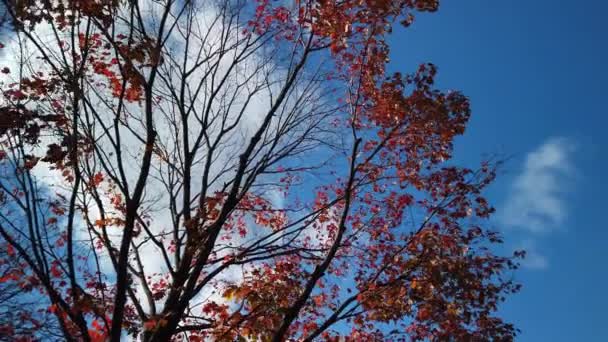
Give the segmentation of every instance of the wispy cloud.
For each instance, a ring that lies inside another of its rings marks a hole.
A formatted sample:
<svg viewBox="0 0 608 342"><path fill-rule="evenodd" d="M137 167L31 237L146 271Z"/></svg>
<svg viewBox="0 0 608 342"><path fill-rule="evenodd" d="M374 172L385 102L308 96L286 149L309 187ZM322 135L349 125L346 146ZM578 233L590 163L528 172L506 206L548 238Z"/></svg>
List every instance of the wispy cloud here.
<svg viewBox="0 0 608 342"><path fill-rule="evenodd" d="M536 244L534 240L530 239L522 241L520 248L526 251L526 257L522 262L522 266L529 269L538 270L543 270L549 267L549 261L547 257L539 251Z"/></svg>
<svg viewBox="0 0 608 342"><path fill-rule="evenodd" d="M569 208L567 194L572 188L572 181L576 170L573 160L575 144L572 140L564 138L550 138L526 155L525 161L520 172L514 179L507 193L507 197L499 211L498 218L504 227L519 229L523 234L523 240L519 244L518 249L526 250L526 257L522 262L522 267L533 270L543 270L549 267L549 261L537 244L538 233L548 233L561 228L567 219Z"/></svg>
<svg viewBox="0 0 608 342"><path fill-rule="evenodd" d="M574 142L564 138L551 138L536 149L527 154L523 170L515 179L509 190L508 196L499 215L501 222L506 226L524 229L535 233L552 231L560 227L566 219L568 214L568 207L565 196L570 186L570 181L575 169L571 159L575 148Z"/></svg>

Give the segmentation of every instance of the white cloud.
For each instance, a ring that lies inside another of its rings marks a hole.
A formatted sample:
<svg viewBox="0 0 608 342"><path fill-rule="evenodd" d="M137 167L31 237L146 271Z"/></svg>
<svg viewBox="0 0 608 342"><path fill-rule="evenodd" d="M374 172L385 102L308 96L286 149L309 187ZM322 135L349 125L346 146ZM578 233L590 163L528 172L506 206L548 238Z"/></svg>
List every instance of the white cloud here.
<svg viewBox="0 0 608 342"><path fill-rule="evenodd" d="M568 213L568 207L565 196L570 188L570 182L575 169L572 162L572 157L575 147L571 140L563 138L551 138L527 155L523 170L515 179L509 190L509 194L499 214L500 221L506 226L523 229L535 233L552 231L559 228L566 220Z"/></svg>
<svg viewBox="0 0 608 342"><path fill-rule="evenodd" d="M548 268L548 261L546 257L535 250L526 250L527 253L525 258L522 263L523 267L531 269L542 270Z"/></svg>
<svg viewBox="0 0 608 342"><path fill-rule="evenodd" d="M534 240L529 239L522 242L520 249L526 250L526 256L520 264L525 268L535 270L543 270L549 268L549 262L547 257L539 251L536 244Z"/></svg>

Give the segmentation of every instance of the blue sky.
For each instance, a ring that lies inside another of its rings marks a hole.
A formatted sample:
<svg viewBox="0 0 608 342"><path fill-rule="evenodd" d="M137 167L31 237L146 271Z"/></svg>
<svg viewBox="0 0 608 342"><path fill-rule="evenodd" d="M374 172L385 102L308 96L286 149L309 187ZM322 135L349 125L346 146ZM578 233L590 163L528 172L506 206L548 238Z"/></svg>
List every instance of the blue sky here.
<svg viewBox="0 0 608 342"><path fill-rule="evenodd" d="M582 2L461 0L443 2L439 13L421 15L411 28L395 32L392 39L393 51L390 66L396 70L412 71L418 63L429 61L439 66L439 87L446 89L459 89L472 99L473 115L467 133L456 143L456 158L459 163L474 167L486 155L497 154L509 159L488 194L499 211L491 225L502 230L506 238L506 248L527 248L531 257L515 277L524 284L523 292L511 298L503 307L503 315L523 330L518 341L608 341L608 330L604 329L608 297L605 284L608 278L604 262L608 259L608 232L605 225L608 156L604 149L608 144L605 92L608 81L608 49L604 17L608 10L608 2L596 0Z"/></svg>

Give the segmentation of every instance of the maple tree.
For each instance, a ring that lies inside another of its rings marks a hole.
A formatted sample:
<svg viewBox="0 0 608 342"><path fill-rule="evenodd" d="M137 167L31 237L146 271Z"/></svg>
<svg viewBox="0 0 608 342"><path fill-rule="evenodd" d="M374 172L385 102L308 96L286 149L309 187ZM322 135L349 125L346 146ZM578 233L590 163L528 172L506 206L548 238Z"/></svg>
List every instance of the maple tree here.
<svg viewBox="0 0 608 342"><path fill-rule="evenodd" d="M439 0L352 0L244 1L3 0L14 34L2 44L5 59L0 86L0 241L2 248L0 268L0 332L25 340L55 337L80 341L116 341L129 337L147 341L322 340L511 340L518 330L495 315L500 302L520 288L511 278L521 252L503 258L491 246L502 241L498 234L481 226L494 211L481 192L495 177L494 164L485 163L475 170L450 165L453 139L464 132L470 113L468 98L456 91L445 92L434 88L435 66L426 63L409 75L386 71L390 50L386 40L394 25L410 26L416 13L437 11Z"/></svg>

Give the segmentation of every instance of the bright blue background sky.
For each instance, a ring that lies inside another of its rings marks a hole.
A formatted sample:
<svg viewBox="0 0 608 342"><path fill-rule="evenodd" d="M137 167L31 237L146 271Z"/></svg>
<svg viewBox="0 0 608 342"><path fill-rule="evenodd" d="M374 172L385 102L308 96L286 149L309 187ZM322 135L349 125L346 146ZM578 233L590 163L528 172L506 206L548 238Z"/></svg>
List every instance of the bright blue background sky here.
<svg viewBox="0 0 608 342"><path fill-rule="evenodd" d="M515 188L515 182L526 174L526 159L534 160L539 154L528 155L559 139L559 146L573 148L563 151L561 162L537 172L537 177L550 177L554 182L544 198L559 202L565 219L552 221L548 216L543 232L535 232L532 228L507 224L508 220L495 219L493 224L504 231L507 248L529 247L534 255L529 265L515 275L524 285L522 292L509 300L503 307L503 315L523 330L518 341L608 341L606 322L608 303L606 263L608 259L606 220L608 161L604 148L608 146L606 108L606 85L608 81L608 32L606 20L608 1L558 2L549 0L517 1L462 0L453 1L444 0L438 13L421 15L411 28L395 32L392 39L393 51L390 67L403 71L412 71L418 63L429 61L439 66L439 87L462 90L472 101L473 115L468 131L456 144L456 160L472 167L487 154L496 153L510 157L499 178L490 190L490 197L500 213L519 197L534 196L536 190L534 186L527 189ZM572 170L567 174L559 173L568 164Z"/></svg>

